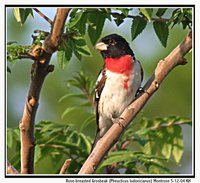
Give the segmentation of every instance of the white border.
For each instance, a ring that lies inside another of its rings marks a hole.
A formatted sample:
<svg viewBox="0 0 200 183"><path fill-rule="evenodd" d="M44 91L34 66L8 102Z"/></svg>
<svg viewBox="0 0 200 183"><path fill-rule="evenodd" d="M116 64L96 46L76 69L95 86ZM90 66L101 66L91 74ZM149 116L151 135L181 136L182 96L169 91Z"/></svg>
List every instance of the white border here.
<svg viewBox="0 0 200 183"><path fill-rule="evenodd" d="M195 102L196 106L194 107L198 110L200 106L198 104L200 100L198 92L199 88L198 81L200 81L200 70L199 72L200 67L199 63L200 57L200 53L198 50L199 46L197 46L199 43L199 36L198 34L200 26L199 15L200 10L199 1L190 1L186 0L182 1L166 0L160 1L151 1L151 4L147 1L135 0L134 2L131 0L121 2L117 2L113 0L108 1L102 0L101 3L97 2L91 3L95 5L105 4L114 5L129 5L127 4L134 5L143 5L141 4L155 5L155 4L162 5L180 4L181 5L185 4L186 5L195 4L196 14L196 23L195 27L196 35L195 33L196 38L195 42L196 50L195 59L196 61L194 71L195 69L195 91L196 89L195 96ZM0 95L1 108L0 112L0 116L2 116L0 124L0 132L1 136L0 140L1 148L1 152L5 152L2 148L4 145L4 116L5 112L4 105L4 98L5 94L4 85L5 80L4 69L4 63L3 63L5 55L4 54L4 43L5 33L4 30L0 37L1 43L1 47L0 52L2 60L0 63L0 75L1 73L0 82L1 86ZM69 4L90 5L91 2L76 0L69 2L58 0L52 2L50 1L41 3L41 1L35 0L34 3L29 1L30 2L25 2L21 0L15 1L17 0L6 0L8 1L3 0L1 3L1 7L0 16L4 18L1 22L3 28L5 25L5 11L4 4L10 5L8 4L19 5L24 4L24 3L32 5L56 5L60 4L62 5ZM4 169L5 171L4 162L4 157L1 156L0 159L1 166L0 171L0 182L16 182L20 181L21 183L29 181L29 182L33 182L37 181L42 182L46 181L51 182L60 182L66 181L61 178L45 178L45 180L42 178L38 179L32 178L34 179L28 178L4 178ZM196 165L195 170L195 179L192 179L192 182L200 182L200 171L198 163L200 160L198 144L196 144L195 149L196 153L195 160L196 160L195 165ZM200 129L200 119L198 113L196 111L196 121L195 128L197 129L195 135L196 142L199 138L199 134L198 129Z"/></svg>

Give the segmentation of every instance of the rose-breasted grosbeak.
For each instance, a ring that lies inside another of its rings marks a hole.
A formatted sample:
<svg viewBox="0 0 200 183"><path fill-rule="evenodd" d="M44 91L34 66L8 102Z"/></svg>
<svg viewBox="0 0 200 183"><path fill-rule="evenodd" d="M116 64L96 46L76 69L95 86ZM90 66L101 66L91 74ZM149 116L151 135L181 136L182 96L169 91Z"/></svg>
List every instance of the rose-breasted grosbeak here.
<svg viewBox="0 0 200 183"><path fill-rule="evenodd" d="M120 117L125 108L133 101L140 86L143 78L143 73L142 68L140 62L135 59L134 54L129 45L124 38L116 34L111 34L101 39L99 43L96 44L95 49L100 50L104 60L104 66L100 73L96 82L95 98L96 104L96 113L97 129L96 136L94 141L93 146L94 147L99 139L105 134L112 125L115 120Z"/></svg>

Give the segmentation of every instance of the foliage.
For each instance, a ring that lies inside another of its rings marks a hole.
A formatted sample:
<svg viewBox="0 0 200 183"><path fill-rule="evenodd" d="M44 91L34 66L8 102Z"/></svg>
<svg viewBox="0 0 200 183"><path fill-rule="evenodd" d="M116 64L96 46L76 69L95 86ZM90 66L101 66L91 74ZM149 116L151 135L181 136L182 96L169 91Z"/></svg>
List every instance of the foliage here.
<svg viewBox="0 0 200 183"><path fill-rule="evenodd" d="M173 23L172 27L177 24L182 24L183 29L187 28L187 27L191 29L192 23L192 9L187 8L183 8L179 9L179 8L172 12Z"/></svg>
<svg viewBox="0 0 200 183"><path fill-rule="evenodd" d="M66 25L65 32L57 53L58 61L61 68L64 68L67 62L72 58L73 54L80 60L81 60L83 56L92 56L90 49L85 39L86 30L93 46L100 37L106 20L115 22L118 27L128 18L132 18L131 32L131 36L132 40L136 39L139 34L144 30L148 23L153 22L153 27L158 38L163 46L166 47L169 34L169 27L173 28L177 24L182 24L184 30L186 27L191 28L192 20L192 8L178 8L172 11L171 18L168 14L168 18L163 18L170 10L166 8L138 8L138 15L132 15L133 8L73 8L71 11L69 16L70 18ZM23 25L29 15L33 16L32 9L28 8L26 9L18 8L14 8L14 14L17 21ZM11 57L14 59L18 59L18 57Z"/></svg>
<svg viewBox="0 0 200 183"><path fill-rule="evenodd" d="M32 16L33 18L33 12L31 8L14 8L13 11L15 17L17 22L18 22L22 25L24 24L28 17L28 16Z"/></svg>
<svg viewBox="0 0 200 183"><path fill-rule="evenodd" d="M48 34L48 33L43 31L37 30L35 30L34 33L38 33L38 35L32 35L33 40L33 44L30 46L26 46L17 44L17 42L7 42L7 61L11 63L15 63L17 59L18 60L24 58L32 58L30 57L34 56L33 52L37 53L37 50L40 51L40 47L42 46L42 42L46 37ZM7 66L7 72L10 72L11 74L11 69Z"/></svg>
<svg viewBox="0 0 200 183"><path fill-rule="evenodd" d="M17 45L16 42L8 42L7 45L7 61L11 62L15 62L14 61L21 58L23 56L21 55L26 55L30 52L31 48L31 46L27 46Z"/></svg>
<svg viewBox="0 0 200 183"><path fill-rule="evenodd" d="M65 100L69 100L71 98L75 99L74 98L78 99L76 105L66 108L61 117L63 118L71 112L75 110L80 110L84 111L87 115L86 114L86 118L81 124L80 129L82 130L87 127L90 123L95 122L94 105L95 105L94 102L93 98L94 94L94 81L93 81L88 77L84 71L80 71L80 73L72 78L72 79L67 81L68 93L59 99L59 102L61 102Z"/></svg>
<svg viewBox="0 0 200 183"><path fill-rule="evenodd" d="M90 151L91 147L91 139L83 134L73 130L70 126L49 121L40 121L35 127L35 136L37 140L35 148L35 164L37 165L38 162L47 157L50 157L51 162L55 168L54 173L58 173L65 159L72 159L72 162L68 170L68 173L77 173ZM10 159L11 163L18 169L20 169L19 159L20 151L20 146L19 129L13 129L7 128L7 143L8 149L12 149L15 153Z"/></svg>
<svg viewBox="0 0 200 183"><path fill-rule="evenodd" d="M169 33L169 30L167 24L164 22L155 22L157 21L153 22L153 25L155 32L160 40L163 46L166 47L167 45L167 41Z"/></svg>
<svg viewBox="0 0 200 183"><path fill-rule="evenodd" d="M134 129L134 124L129 127L113 150L108 155L98 169L97 172L102 173L104 168L107 168L115 163L117 164L112 173L119 173L123 170L128 174L159 174L172 173L166 166L166 162L173 161L172 157L175 159L176 163L180 163L183 151L183 140L181 126L183 124L191 124L190 120L185 118L174 116L170 116L172 117L157 118L153 120L143 119L140 123L140 129ZM90 152L91 146L91 139L80 132L76 131L67 125L49 121L41 121L36 125L35 130L36 143L35 152L35 163L37 163L49 156L51 164L55 167L53 173L58 173L65 159L73 159L67 172L72 174L77 173ZM8 150L15 152L9 160L17 169L20 169L20 163L19 159L20 153L20 144L19 129L15 129L7 128L7 144ZM130 144L134 142L140 145L140 151L136 150ZM131 142L125 147L126 142Z"/></svg>

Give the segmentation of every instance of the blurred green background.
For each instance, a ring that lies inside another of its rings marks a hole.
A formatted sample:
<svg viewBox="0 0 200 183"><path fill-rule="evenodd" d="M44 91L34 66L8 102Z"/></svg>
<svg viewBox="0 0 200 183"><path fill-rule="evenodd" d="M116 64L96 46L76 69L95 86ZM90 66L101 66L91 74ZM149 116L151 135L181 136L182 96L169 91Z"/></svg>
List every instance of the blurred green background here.
<svg viewBox="0 0 200 183"><path fill-rule="evenodd" d="M56 52L52 58L51 63L55 65L55 70L47 76L41 94L39 106L36 118L36 122L43 120L47 120L69 124L73 124L74 129L79 130L81 123L85 117L83 111L75 111L68 114L62 120L61 116L66 108L74 105L74 101L72 99L63 101L59 103L58 100L68 92L67 81L83 69L91 79L96 80L100 69L101 69L103 64L101 56L92 46L87 35L85 35L86 40L92 51L93 55L92 57L83 57L82 61L79 61L74 55L63 71L58 65L56 54ZM192 117L192 53L188 53L186 57L188 64L184 66L180 66L173 70L165 80L158 91L150 100L139 114L136 120L138 120L142 117L155 118L153 117L176 115L188 117ZM170 32L167 47L163 47L157 37L153 29L152 23L150 22L145 30L132 42L131 41L130 25L132 20L128 19L123 23L118 28L114 22L106 21L101 38L102 37L108 34L115 33L119 34L126 38L134 52L137 59L141 61L144 71L144 79L143 84L148 80L156 66L157 62L167 56L183 39L189 33L189 29L183 30L181 26L175 26ZM22 116L24 105L30 82L30 73L32 61L23 59L16 62L16 64L8 64L12 72L7 74L7 126L13 128L17 127ZM7 8L7 41L17 41L18 44L25 45L29 45L33 42L31 36L35 29L49 31L50 27L47 22L35 13L34 18L29 17L27 22L22 27L14 18L13 13L11 8ZM179 166L172 166L172 169L181 173L182 174L192 174L192 128L188 125L183 126L184 148L184 153L181 165ZM56 10L55 8L39 8L41 11L53 20ZM96 124L90 124L84 132L92 137L94 136ZM44 169L44 167L38 166L36 164L36 169ZM48 169L53 169L52 165L48 164ZM132 14L137 13L135 9ZM45 164L45 170L47 165Z"/></svg>

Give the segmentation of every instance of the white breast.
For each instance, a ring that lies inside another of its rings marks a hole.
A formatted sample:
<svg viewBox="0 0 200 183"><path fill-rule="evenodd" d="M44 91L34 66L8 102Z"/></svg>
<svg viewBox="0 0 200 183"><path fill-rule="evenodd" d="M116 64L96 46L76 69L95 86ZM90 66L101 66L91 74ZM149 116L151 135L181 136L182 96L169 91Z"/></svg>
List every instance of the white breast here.
<svg viewBox="0 0 200 183"><path fill-rule="evenodd" d="M101 95L98 106L99 120L99 126L101 130L101 126L105 126L105 121L108 121L106 122L107 124L106 125L110 124L111 127L112 123L112 119L115 118L119 117L124 110L130 103L135 97L137 91L141 84L141 67L140 63L136 61L135 63L134 61L134 68L132 72L129 77L122 74L115 73L108 70L106 70L106 74L107 78L103 89ZM129 79L128 82L128 92L124 87L124 81L126 80Z"/></svg>

